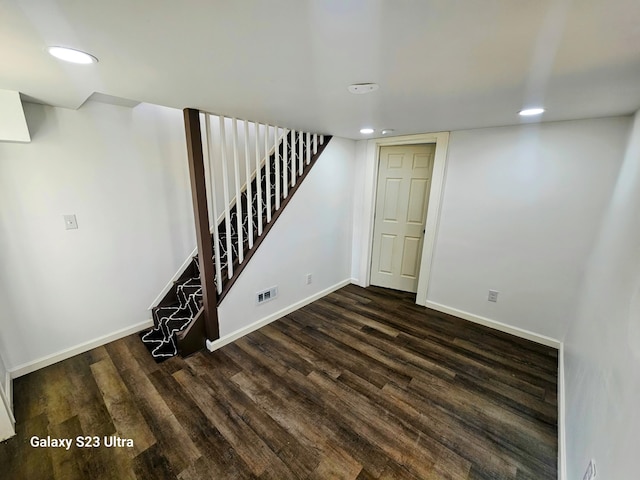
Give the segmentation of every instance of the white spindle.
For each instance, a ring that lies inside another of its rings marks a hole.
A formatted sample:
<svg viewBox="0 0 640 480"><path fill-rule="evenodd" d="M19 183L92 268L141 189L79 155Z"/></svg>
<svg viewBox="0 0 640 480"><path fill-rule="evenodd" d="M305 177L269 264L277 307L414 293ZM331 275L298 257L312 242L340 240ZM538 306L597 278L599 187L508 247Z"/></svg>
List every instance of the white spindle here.
<svg viewBox="0 0 640 480"><path fill-rule="evenodd" d="M253 215L252 196L251 173L250 161L249 144L249 125L247 119L244 122L244 147L246 182L246 190L248 226L247 237L249 249L253 248Z"/></svg>
<svg viewBox="0 0 640 480"><path fill-rule="evenodd" d="M289 157L288 152L288 133L287 129L283 129L284 134L283 135L283 198L287 198L288 194L288 169L289 171L288 160Z"/></svg>
<svg viewBox="0 0 640 480"><path fill-rule="evenodd" d="M313 152L314 156L317 152L318 146L318 135L314 133L313 136Z"/></svg>
<svg viewBox="0 0 640 480"><path fill-rule="evenodd" d="M212 161L213 151L213 144L210 123L210 115L205 112L205 129L208 161L209 163L209 182L211 186L210 195L212 203L213 233L214 245L214 261L217 281L216 286L219 295L222 291L222 279L221 272L220 249L220 241L217 220L218 212L214 180L215 180L214 170Z"/></svg>
<svg viewBox="0 0 640 480"><path fill-rule="evenodd" d="M259 144L259 136L260 124L255 122L255 136L256 170L256 179L257 197L256 201L257 217L257 234L258 236L262 235L262 195L261 172L261 160Z"/></svg>
<svg viewBox="0 0 640 480"><path fill-rule="evenodd" d="M303 154L303 132L300 131L298 135L298 149L299 171L298 176L301 176L303 172L304 155Z"/></svg>
<svg viewBox="0 0 640 480"><path fill-rule="evenodd" d="M310 164L311 156L311 133L307 131L306 136L306 164L308 165Z"/></svg>
<svg viewBox="0 0 640 480"><path fill-rule="evenodd" d="M281 172L281 168L279 150L279 139L278 135L279 129L277 126L274 126L274 147L275 169L275 209L279 211L280 205L280 190Z"/></svg>
<svg viewBox="0 0 640 480"><path fill-rule="evenodd" d="M242 227L243 219L243 215L241 197L240 181L239 160L237 140L238 133L237 128L237 118L232 118L232 139L233 151L235 196L236 200L235 204L236 208L236 219L238 255L238 262L242 263L244 258L243 245L244 240Z"/></svg>
<svg viewBox="0 0 640 480"><path fill-rule="evenodd" d="M229 191L227 165L226 154L226 135L224 117L220 115L220 135L222 167L224 202L225 223L226 231L226 255L228 278L233 277L233 265L232 242L231 235L230 212L229 205L230 201L229 196Z"/></svg>
<svg viewBox="0 0 640 480"><path fill-rule="evenodd" d="M296 136L296 131L292 129L291 134L291 185L292 187L296 185L296 172L297 170L295 149L296 141L295 142Z"/></svg>
<svg viewBox="0 0 640 480"><path fill-rule="evenodd" d="M207 117L208 113L204 112L200 112L200 121L203 126L201 129L201 139L203 155L203 161L205 181L205 186L207 203L208 217L210 226L215 225L215 219L212 202L213 200L211 194L214 190L212 186L212 154L209 147L209 132L206 130L209 125Z"/></svg>
<svg viewBox="0 0 640 480"><path fill-rule="evenodd" d="M266 223L269 223L271 220L271 180L270 173L269 148L268 136L269 130L269 125L265 123L265 135L264 139L265 147L265 180L266 202Z"/></svg>
<svg viewBox="0 0 640 480"><path fill-rule="evenodd" d="M321 134L320 137L320 145L324 144L324 135Z"/></svg>

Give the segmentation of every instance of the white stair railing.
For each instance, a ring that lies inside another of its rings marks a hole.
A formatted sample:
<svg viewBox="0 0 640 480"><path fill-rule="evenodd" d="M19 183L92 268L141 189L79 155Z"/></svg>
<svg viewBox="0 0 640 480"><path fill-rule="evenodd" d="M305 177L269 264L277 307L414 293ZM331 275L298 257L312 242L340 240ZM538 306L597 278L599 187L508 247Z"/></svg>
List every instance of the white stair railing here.
<svg viewBox="0 0 640 480"><path fill-rule="evenodd" d="M252 250L272 219L272 215L282 207L282 201L288 197L310 164L312 157L324 143L324 136L246 120L242 120L201 112L204 117L203 145L205 145L205 161L208 174L208 205L213 223L213 245L217 292L222 293L224 282L234 276L234 261L239 265L245 261L245 249ZM225 265L221 261L226 252ZM239 121L243 124L238 128Z"/></svg>

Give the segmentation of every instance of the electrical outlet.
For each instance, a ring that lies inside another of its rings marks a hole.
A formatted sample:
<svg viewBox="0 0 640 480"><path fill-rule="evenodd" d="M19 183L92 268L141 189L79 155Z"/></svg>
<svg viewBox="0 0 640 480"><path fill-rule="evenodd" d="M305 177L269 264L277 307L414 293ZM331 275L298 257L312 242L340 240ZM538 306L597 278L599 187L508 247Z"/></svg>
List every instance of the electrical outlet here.
<svg viewBox="0 0 640 480"><path fill-rule="evenodd" d="M493 302L497 302L499 292L494 290L489 290L488 297L488 301Z"/></svg>
<svg viewBox="0 0 640 480"><path fill-rule="evenodd" d="M312 283L312 274L310 273L306 275L306 284L309 285Z"/></svg>
<svg viewBox="0 0 640 480"><path fill-rule="evenodd" d="M585 473L583 477L583 480L591 480L595 478L597 473L595 461L594 459L591 459L588 465Z"/></svg>
<svg viewBox="0 0 640 480"><path fill-rule="evenodd" d="M277 286L275 286L270 288L256 293L256 304L261 304L267 302L276 298L278 294L278 290Z"/></svg>

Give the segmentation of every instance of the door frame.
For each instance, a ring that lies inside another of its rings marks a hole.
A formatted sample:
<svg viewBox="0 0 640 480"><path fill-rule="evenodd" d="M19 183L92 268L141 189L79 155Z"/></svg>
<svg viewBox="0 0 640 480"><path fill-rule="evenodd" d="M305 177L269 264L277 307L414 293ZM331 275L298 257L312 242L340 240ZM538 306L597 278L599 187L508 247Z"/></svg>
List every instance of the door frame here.
<svg viewBox="0 0 640 480"><path fill-rule="evenodd" d="M425 225L426 231L423 244L416 297L416 304L426 306L428 290L435 244L440 217L447 163L447 155L449 139L449 132L432 133L373 139L367 141L365 158L364 195L362 222L362 235L360 248L362 253L359 269L359 278L365 280L360 282L361 286L370 286L370 281L375 208L377 192L377 183L380 155L380 147L384 146L426 144L435 144L434 164Z"/></svg>

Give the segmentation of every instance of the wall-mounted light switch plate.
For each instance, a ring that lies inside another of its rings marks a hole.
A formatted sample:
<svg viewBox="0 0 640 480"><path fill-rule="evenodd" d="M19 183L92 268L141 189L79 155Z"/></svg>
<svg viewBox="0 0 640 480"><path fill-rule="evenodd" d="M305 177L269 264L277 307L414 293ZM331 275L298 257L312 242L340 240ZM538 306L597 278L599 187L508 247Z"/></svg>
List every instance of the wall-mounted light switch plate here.
<svg viewBox="0 0 640 480"><path fill-rule="evenodd" d="M493 302L497 302L499 292L494 290L489 290L488 299L488 301Z"/></svg>
<svg viewBox="0 0 640 480"><path fill-rule="evenodd" d="M72 229L78 229L77 220L75 215L64 215L65 229L69 230Z"/></svg>

